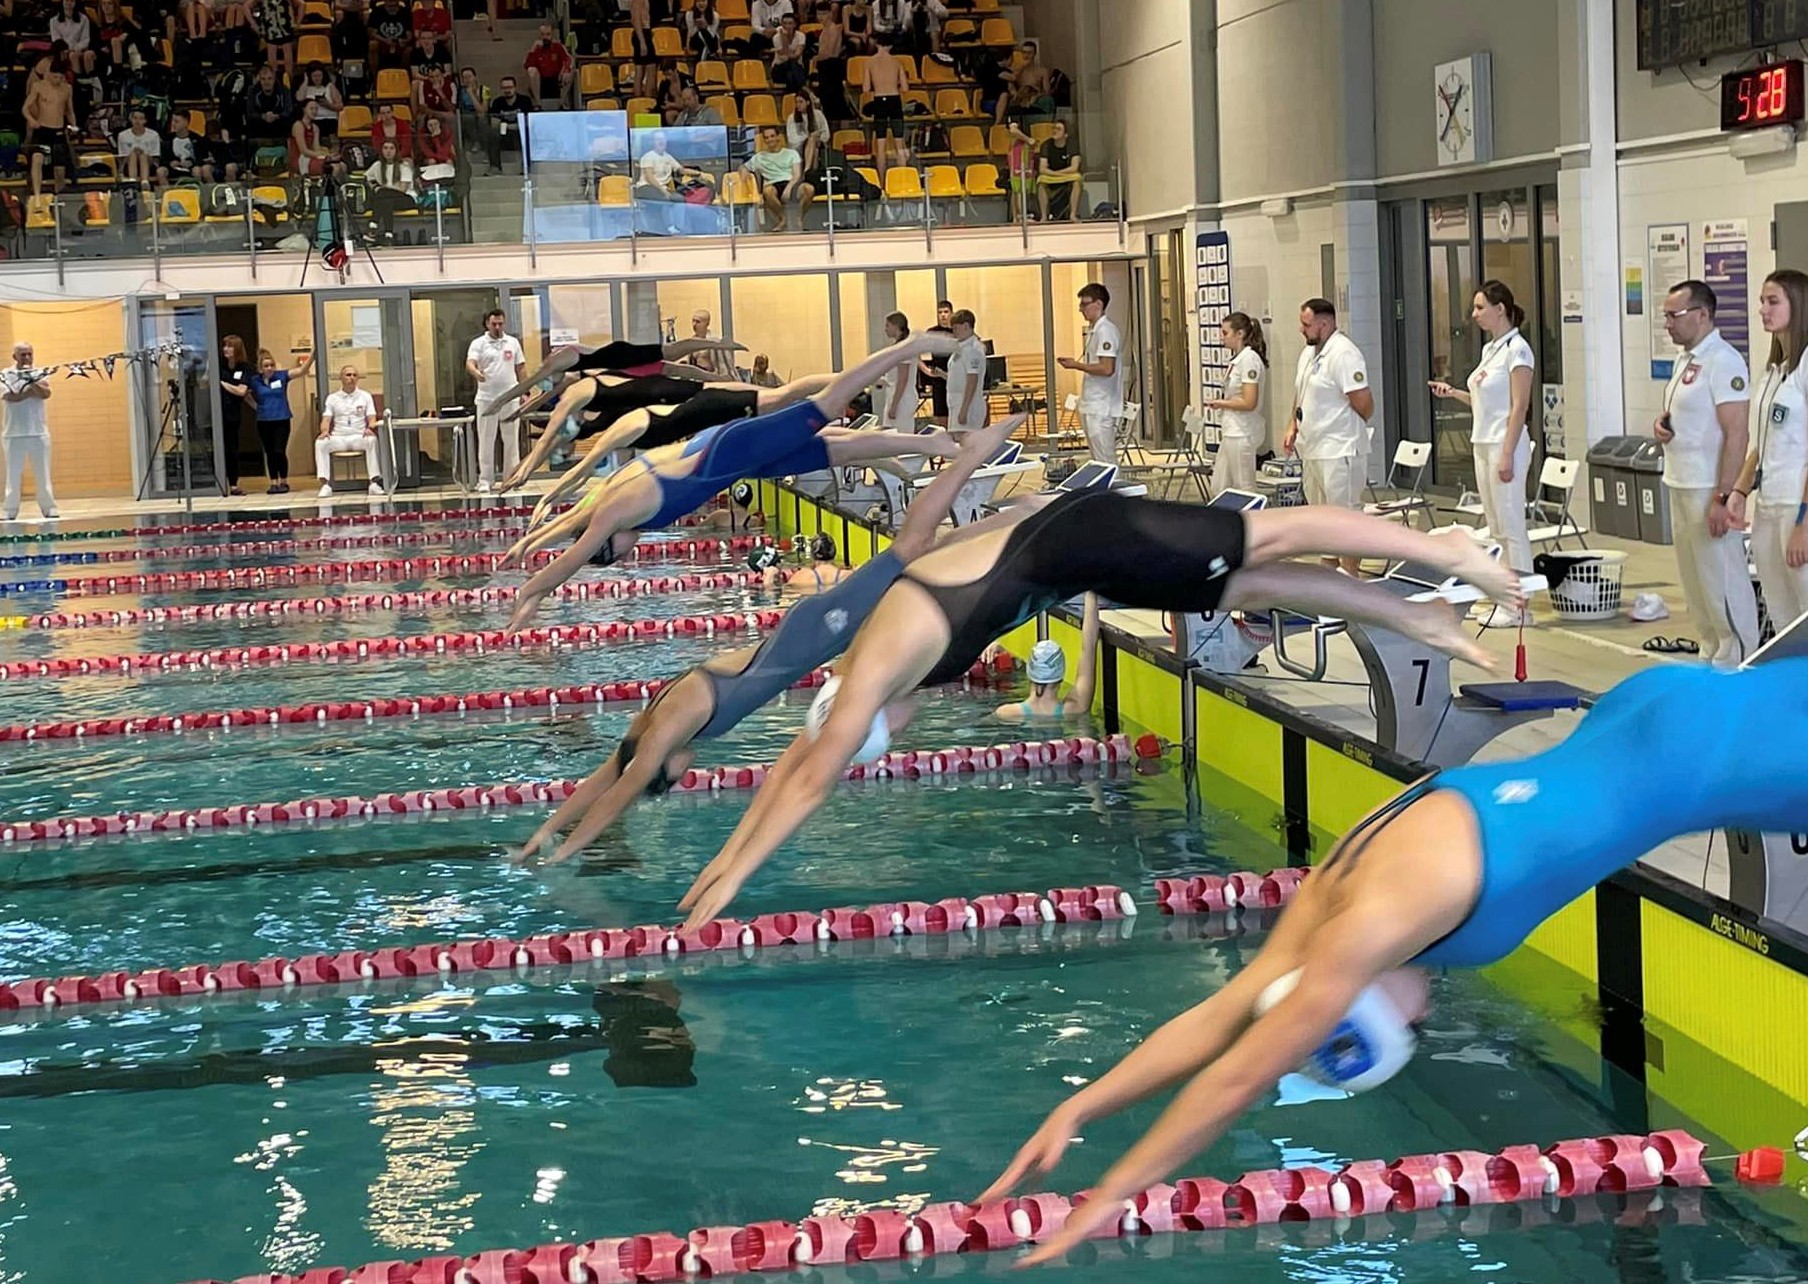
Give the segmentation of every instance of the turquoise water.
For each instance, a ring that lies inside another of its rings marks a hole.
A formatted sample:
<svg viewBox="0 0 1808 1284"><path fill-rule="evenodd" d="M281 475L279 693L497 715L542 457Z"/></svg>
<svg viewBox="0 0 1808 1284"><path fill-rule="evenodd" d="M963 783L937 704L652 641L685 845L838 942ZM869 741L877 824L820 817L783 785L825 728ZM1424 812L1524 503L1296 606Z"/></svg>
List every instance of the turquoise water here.
<svg viewBox="0 0 1808 1284"><path fill-rule="evenodd" d="M46 1284L95 1278L177 1281L830 1212L905 1207L976 1194L1053 1105L1163 1021L1224 983L1257 949L1265 921L1168 920L1148 913L1130 924L851 944L641 967L620 962L475 978L77 1011L48 1021L0 1021L0 1281ZM0 852L0 975L7 978L672 919L675 901L741 816L745 794L647 802L582 859L554 869L510 866L504 851L540 823L543 809L94 842ZM1098 881L1146 890L1157 876L1284 864L1269 836L1188 805L1183 778L1172 767L1155 774L1074 772L845 786L748 887L738 914ZM1091 1246L1062 1278L1162 1283L1204 1275L1253 1280L1808 1280L1795 1192L1670 1194L1659 1212L1613 1202L1384 1218ZM212 803L581 774L608 753L631 711L621 707L570 719L475 717L3 747L0 816ZM1290 1078L1188 1169L1227 1178L1249 1169L1583 1136L1642 1126L1614 1114L1614 1073L1478 977L1443 979L1421 1057L1387 1088L1352 1102L1315 1100ZM8 718L101 715L666 675L731 642L697 639L551 653L252 669L236 673L8 684ZM984 721L994 698L953 692L926 700L902 744L986 743L1018 733ZM795 694L704 749L706 762L767 761L796 733L805 699ZM1084 1188L1154 1116L1154 1104L1091 1127L1049 1187ZM815 1271L823 1281L997 1274L1008 1257ZM695 595L583 604L585 618L638 618L659 602L690 614ZM202 645L174 628L110 650ZM15 659L21 634L0 634L0 658Z"/></svg>

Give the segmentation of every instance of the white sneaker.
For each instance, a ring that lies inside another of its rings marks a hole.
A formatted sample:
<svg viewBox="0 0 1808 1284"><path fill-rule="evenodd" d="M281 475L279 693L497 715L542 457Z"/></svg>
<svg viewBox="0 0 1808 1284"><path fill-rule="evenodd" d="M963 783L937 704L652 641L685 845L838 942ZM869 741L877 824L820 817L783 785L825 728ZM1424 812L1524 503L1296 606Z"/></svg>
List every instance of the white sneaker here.
<svg viewBox="0 0 1808 1284"><path fill-rule="evenodd" d="M1517 628L1531 625L1533 621L1530 609L1515 610L1496 605L1481 622L1482 628Z"/></svg>
<svg viewBox="0 0 1808 1284"><path fill-rule="evenodd" d="M331 497L334 493L332 485L323 483L318 492L318 496L322 498Z"/></svg>
<svg viewBox="0 0 1808 1284"><path fill-rule="evenodd" d="M493 486L491 482L487 480L480 480L477 486L477 493L484 494L490 494L493 490Z"/></svg>
<svg viewBox="0 0 1808 1284"><path fill-rule="evenodd" d="M43 514L45 520L54 520L60 518L60 510L53 509L47 513Z"/></svg>
<svg viewBox="0 0 1808 1284"><path fill-rule="evenodd" d="M380 482L372 482L368 488L368 493L372 495L383 495L386 493Z"/></svg>

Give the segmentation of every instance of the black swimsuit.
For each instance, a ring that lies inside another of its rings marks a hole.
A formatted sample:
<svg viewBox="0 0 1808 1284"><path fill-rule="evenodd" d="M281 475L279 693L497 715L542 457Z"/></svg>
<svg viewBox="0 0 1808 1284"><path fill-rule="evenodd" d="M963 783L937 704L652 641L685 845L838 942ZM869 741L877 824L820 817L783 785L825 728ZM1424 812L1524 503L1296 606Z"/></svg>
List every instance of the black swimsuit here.
<svg viewBox="0 0 1808 1284"><path fill-rule="evenodd" d="M930 584L907 572L905 577L933 598L950 626L951 639L943 657L921 685L935 685L960 678L993 640L1044 610L1090 590L1122 607L1168 611L1209 611L1217 608L1231 574L1243 565L1246 528L1241 514L1195 505L1128 497L1110 491L1084 490L1060 497L1012 529L993 568L971 583L946 585Z"/></svg>
<svg viewBox="0 0 1808 1284"><path fill-rule="evenodd" d="M584 438L604 432L623 416L633 411L652 407L681 405L705 390L706 384L696 381L658 376L648 376L611 382L599 376L596 387L583 412L594 417L580 423L577 436Z"/></svg>
<svg viewBox="0 0 1808 1284"><path fill-rule="evenodd" d="M634 444L634 449L645 451L682 441L707 428L755 415L758 411L759 394L757 390L743 391L705 386L702 390L670 410L650 409L648 427Z"/></svg>

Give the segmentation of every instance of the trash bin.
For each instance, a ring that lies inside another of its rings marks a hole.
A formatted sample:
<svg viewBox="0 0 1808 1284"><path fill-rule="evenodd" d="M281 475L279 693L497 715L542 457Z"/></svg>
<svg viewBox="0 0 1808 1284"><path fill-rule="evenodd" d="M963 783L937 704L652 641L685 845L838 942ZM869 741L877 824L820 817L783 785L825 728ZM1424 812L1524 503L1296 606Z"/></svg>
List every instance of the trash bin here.
<svg viewBox="0 0 1808 1284"><path fill-rule="evenodd" d="M1591 519L1594 530L1603 535L1632 539L1639 538L1636 485L1628 464L1646 438L1617 436L1603 439L1589 449L1587 457L1591 480Z"/></svg>
<svg viewBox="0 0 1808 1284"><path fill-rule="evenodd" d="M1670 505L1667 488L1663 483L1663 449L1655 439L1632 438L1639 444L1629 463L1630 475L1634 483L1637 501L1637 538L1644 542L1659 545L1673 545Z"/></svg>

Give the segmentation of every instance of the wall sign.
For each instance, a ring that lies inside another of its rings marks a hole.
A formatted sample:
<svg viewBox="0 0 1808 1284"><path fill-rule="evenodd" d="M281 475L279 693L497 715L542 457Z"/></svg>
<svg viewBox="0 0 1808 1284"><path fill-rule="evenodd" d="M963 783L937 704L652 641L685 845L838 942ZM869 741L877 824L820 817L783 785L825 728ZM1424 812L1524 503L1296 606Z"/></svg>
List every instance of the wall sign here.
<svg viewBox="0 0 1808 1284"><path fill-rule="evenodd" d="M1199 380L1202 400L1212 396L1206 390L1215 388L1220 396L1228 378L1232 357L1222 340L1221 324L1231 311L1230 242L1228 233L1221 231L1200 232L1196 241L1196 305L1200 360ZM1204 411L1205 422L1216 426L1220 421L1220 412L1208 409Z"/></svg>
<svg viewBox="0 0 1808 1284"><path fill-rule="evenodd" d="M1711 287L1722 304L1717 313L1716 322L1721 335L1748 360L1750 355L1750 309L1748 305L1748 222L1742 219L1709 222L1704 225L1702 280Z"/></svg>
<svg viewBox="0 0 1808 1284"><path fill-rule="evenodd" d="M1663 299L1672 287L1691 277L1688 251L1689 225L1684 224L1648 225L1646 279L1652 300L1647 308L1651 379L1667 381L1673 373L1676 348L1666 333L1663 318Z"/></svg>

